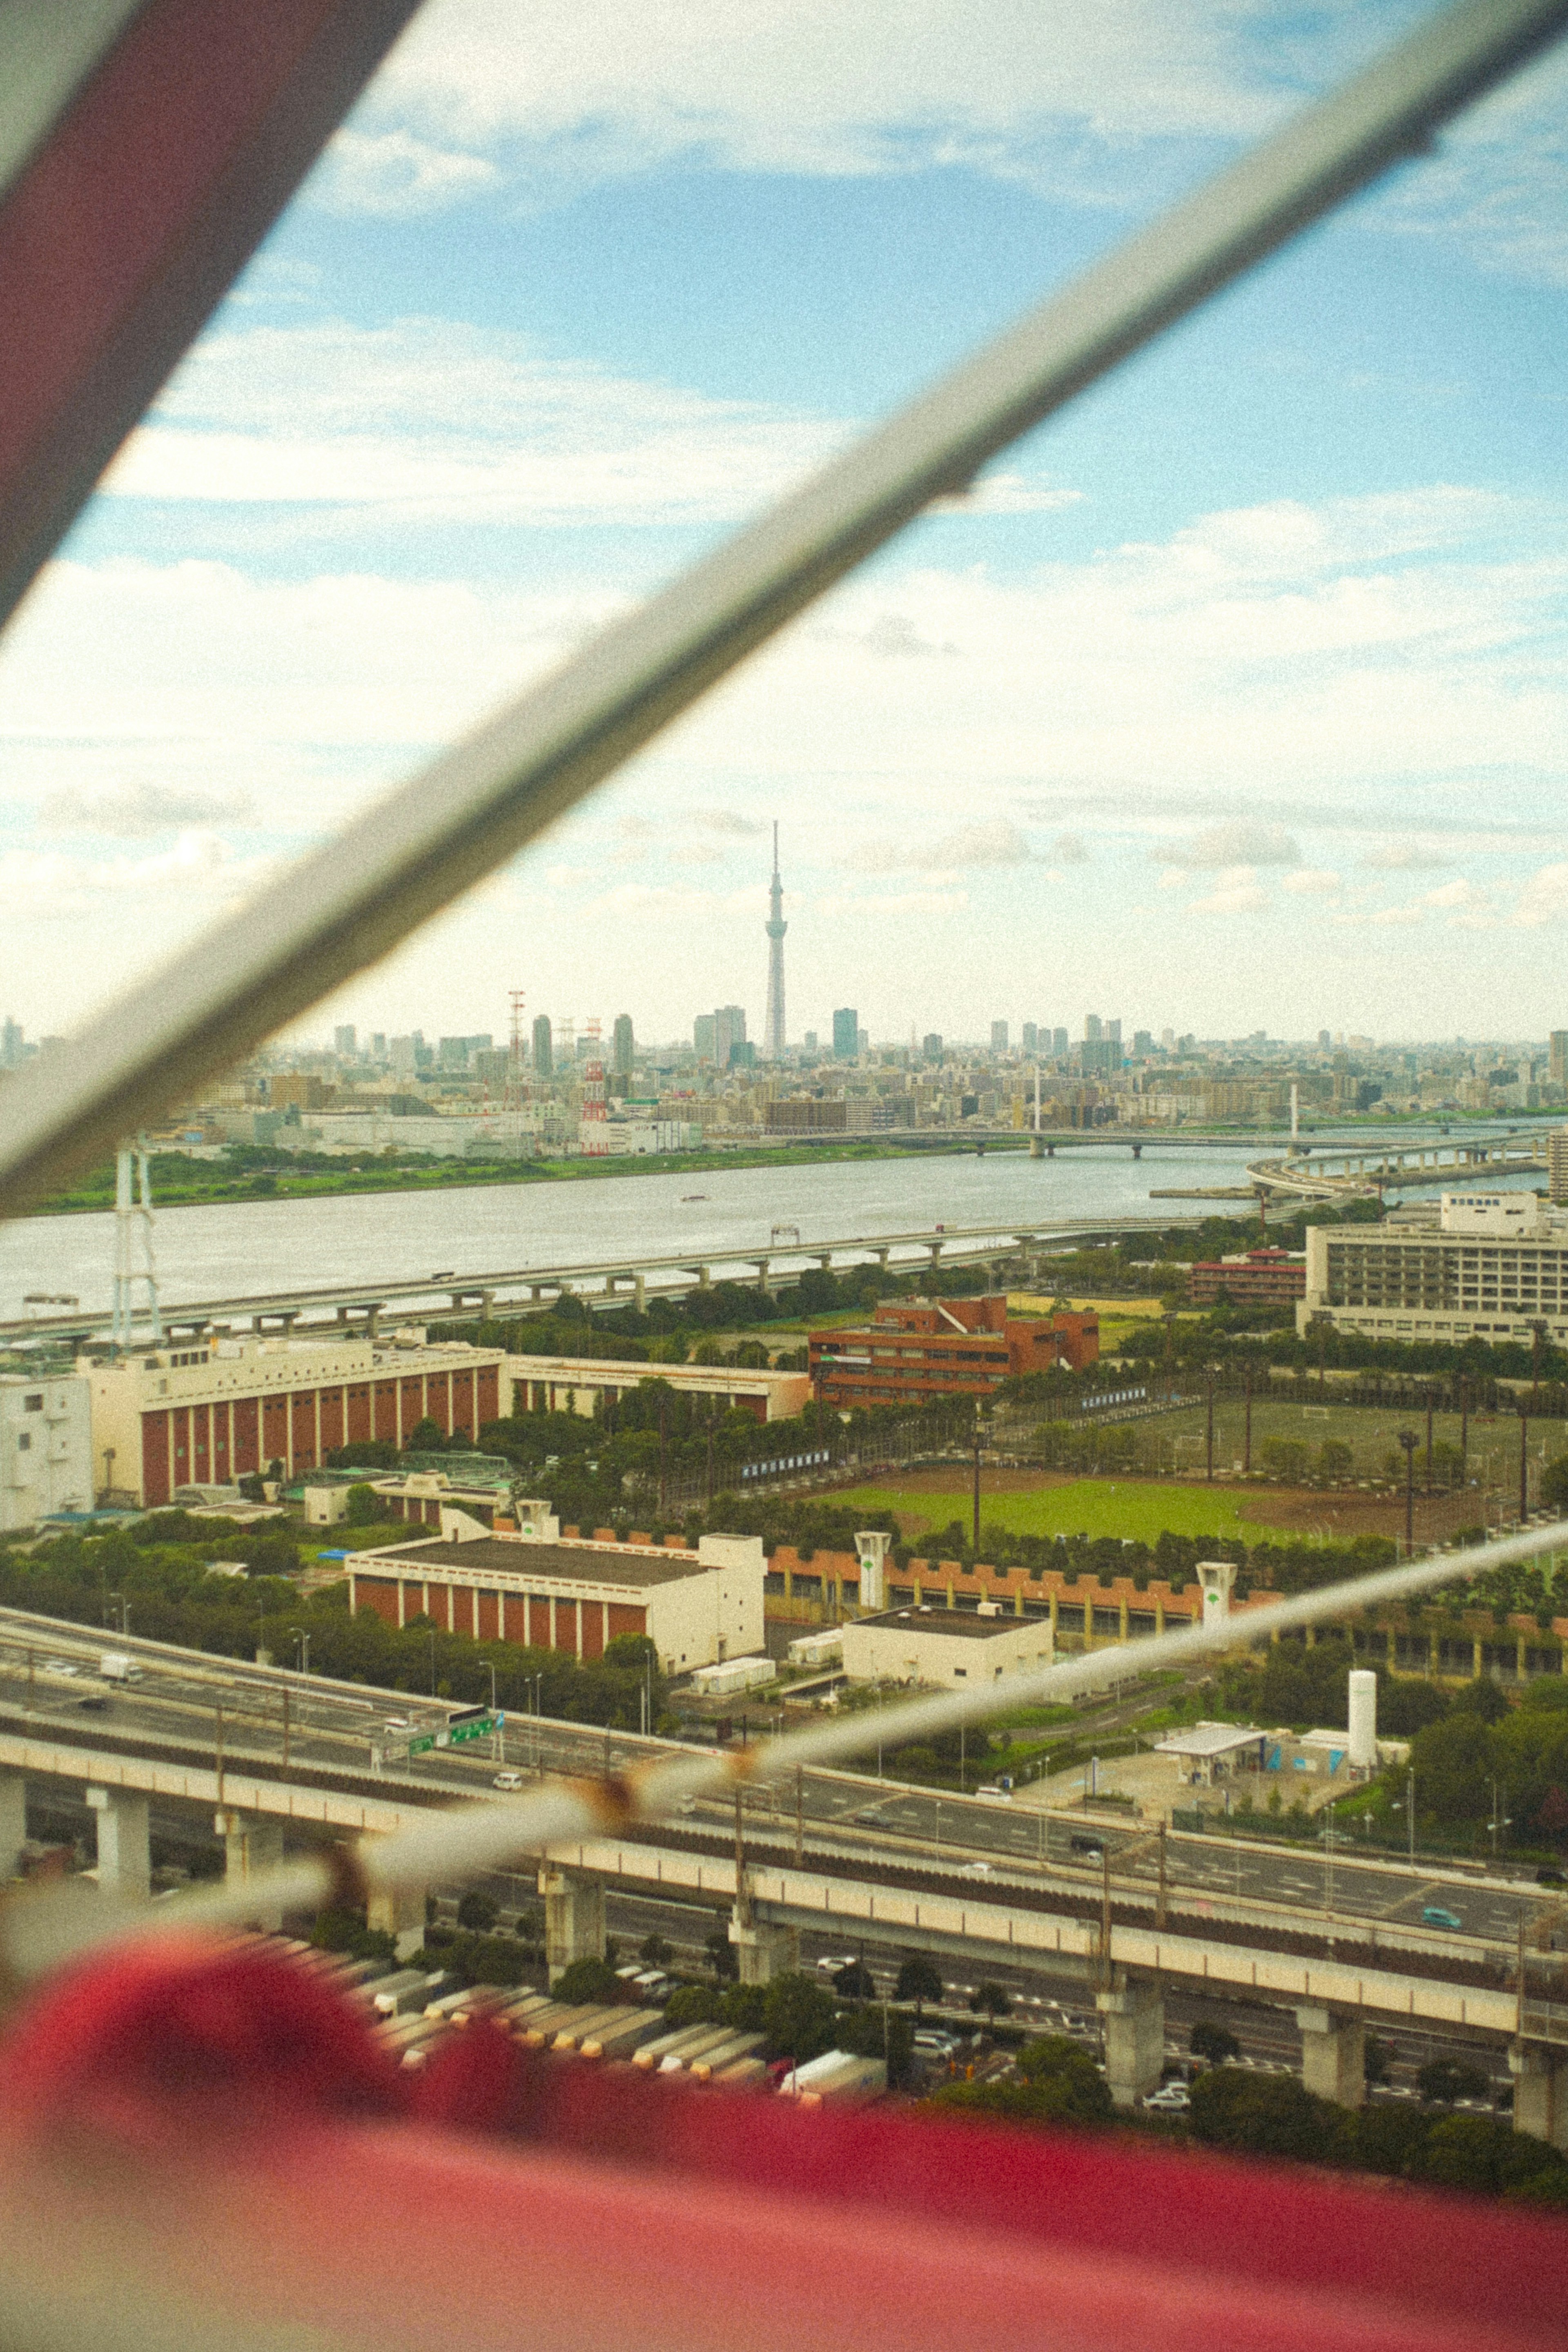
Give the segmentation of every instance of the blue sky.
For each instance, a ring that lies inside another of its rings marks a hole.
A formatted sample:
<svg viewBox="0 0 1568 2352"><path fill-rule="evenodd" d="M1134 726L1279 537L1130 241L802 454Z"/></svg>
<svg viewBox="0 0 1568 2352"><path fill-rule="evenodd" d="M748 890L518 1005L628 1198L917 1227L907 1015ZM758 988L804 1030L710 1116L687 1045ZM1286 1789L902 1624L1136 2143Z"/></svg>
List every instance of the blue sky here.
<svg viewBox="0 0 1568 2352"><path fill-rule="evenodd" d="M6 1003L34 1032L66 1026L181 942L912 390L1398 33L1415 12L1386 6L958 5L762 0L753 10L433 0L151 415L0 648L0 898L11 942ZM1517 80L1413 166L1232 292L999 462L967 509L928 518L539 845L307 1025L502 1032L509 988L561 1018L632 1011L646 1034L673 1036L715 1001L763 1011L767 827L784 835L792 1035L851 1001L877 1037L1103 1013L1205 1034L1536 1035L1568 1024L1564 647L1568 68L1553 59Z"/></svg>

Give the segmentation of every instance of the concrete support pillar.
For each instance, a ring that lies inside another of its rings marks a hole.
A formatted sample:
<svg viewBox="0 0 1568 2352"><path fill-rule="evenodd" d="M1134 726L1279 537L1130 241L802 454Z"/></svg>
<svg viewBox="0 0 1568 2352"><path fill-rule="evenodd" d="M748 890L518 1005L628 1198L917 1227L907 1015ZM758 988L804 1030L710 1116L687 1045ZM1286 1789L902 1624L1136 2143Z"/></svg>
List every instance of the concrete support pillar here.
<svg viewBox="0 0 1568 2352"><path fill-rule="evenodd" d="M604 1884L548 1865L538 1872L538 1890L545 1900L546 1956L549 1982L553 1985L567 1967L579 1958L606 1957Z"/></svg>
<svg viewBox="0 0 1568 2352"><path fill-rule="evenodd" d="M97 1868L100 1891L130 1900L149 1900L151 1871L148 1798L138 1793L89 1786L86 1792L88 1805L97 1815Z"/></svg>
<svg viewBox="0 0 1568 2352"><path fill-rule="evenodd" d="M1516 2132L1540 2139L1560 2149L1568 2149L1568 2059L1539 2045L1515 2043L1509 2052L1509 2067L1514 2080L1513 2128Z"/></svg>
<svg viewBox="0 0 1568 2352"><path fill-rule="evenodd" d="M26 1780L20 1773L7 1772L0 1775L0 1883L17 1874L22 1849L26 1838Z"/></svg>
<svg viewBox="0 0 1568 2352"><path fill-rule="evenodd" d="M799 1932L792 1927L751 1920L742 1922L738 1910L731 1915L728 1929L729 1940L736 1949L741 1983L767 1986L778 1976L799 1968Z"/></svg>
<svg viewBox="0 0 1568 2352"><path fill-rule="evenodd" d="M1107 2080L1115 2105L1129 2108L1161 2084L1164 2053L1164 2020L1163 1990L1153 1981L1142 1981L1100 1992L1096 2001L1103 2021Z"/></svg>
<svg viewBox="0 0 1568 2352"><path fill-rule="evenodd" d="M284 1856L282 1822L223 1808L215 1815L215 1829L226 1841L226 1885L232 1890L281 1865ZM276 1931L282 1926L282 1910L275 1906L263 1906L253 1914L250 1924L266 1930Z"/></svg>
<svg viewBox="0 0 1568 2352"><path fill-rule="evenodd" d="M421 1886L373 1891L367 1905L367 1925L371 1929L392 1935L397 1959L405 1960L423 1945L426 1927L426 1889Z"/></svg>
<svg viewBox="0 0 1568 2352"><path fill-rule="evenodd" d="M644 1275L637 1273L634 1278L634 1301L636 1309L639 1314L644 1312L646 1307L646 1283Z"/></svg>
<svg viewBox="0 0 1568 2352"><path fill-rule="evenodd" d="M1303 2042L1303 2084L1308 2092L1347 2107L1359 2107L1365 2104L1364 2022L1359 2015L1347 2017L1316 2005L1299 2007L1295 2013Z"/></svg>

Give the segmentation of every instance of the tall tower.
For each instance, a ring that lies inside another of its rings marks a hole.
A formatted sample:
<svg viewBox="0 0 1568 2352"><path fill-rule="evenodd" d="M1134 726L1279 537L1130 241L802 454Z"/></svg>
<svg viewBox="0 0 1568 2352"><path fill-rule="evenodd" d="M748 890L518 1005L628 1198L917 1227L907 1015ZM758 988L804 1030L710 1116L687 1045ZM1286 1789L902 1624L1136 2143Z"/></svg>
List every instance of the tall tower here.
<svg viewBox="0 0 1568 2352"><path fill-rule="evenodd" d="M773 1062L783 1058L785 1045L785 1022L783 943L787 926L782 916L782 887L778 862L778 825L773 824L773 863L770 894L770 916L765 928L769 942L769 968L763 1041L763 1057Z"/></svg>

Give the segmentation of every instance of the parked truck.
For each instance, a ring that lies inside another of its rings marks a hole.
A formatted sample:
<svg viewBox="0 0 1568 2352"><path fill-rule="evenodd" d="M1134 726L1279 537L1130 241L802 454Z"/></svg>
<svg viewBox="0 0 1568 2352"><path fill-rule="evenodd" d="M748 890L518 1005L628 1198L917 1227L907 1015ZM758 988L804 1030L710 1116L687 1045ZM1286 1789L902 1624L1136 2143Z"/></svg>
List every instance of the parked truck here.
<svg viewBox="0 0 1568 2352"><path fill-rule="evenodd" d="M142 1670L139 1661L124 1652L105 1652L100 1655L100 1679L123 1685L142 1679Z"/></svg>

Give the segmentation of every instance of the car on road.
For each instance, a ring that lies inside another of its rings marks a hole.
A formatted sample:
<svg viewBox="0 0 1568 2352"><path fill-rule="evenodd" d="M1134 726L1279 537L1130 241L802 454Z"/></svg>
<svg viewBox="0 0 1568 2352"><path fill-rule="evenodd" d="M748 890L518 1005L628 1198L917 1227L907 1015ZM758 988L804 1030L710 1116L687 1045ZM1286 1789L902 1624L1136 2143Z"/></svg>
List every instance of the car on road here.
<svg viewBox="0 0 1568 2352"><path fill-rule="evenodd" d="M948 2062L956 2055L960 2044L952 2035L938 2029L921 2029L915 2033L912 2046L916 2055L928 2061Z"/></svg>
<svg viewBox="0 0 1568 2352"><path fill-rule="evenodd" d="M816 1973L826 1978L832 1979L840 1971L858 1965L858 1956L855 1954L819 1957L816 1963Z"/></svg>
<svg viewBox="0 0 1568 2352"><path fill-rule="evenodd" d="M1451 1930L1461 1930L1463 1923L1461 1917L1449 1908L1436 1904L1424 1906L1421 1916L1424 1924Z"/></svg>
<svg viewBox="0 0 1568 2352"><path fill-rule="evenodd" d="M882 1815L880 1806L871 1805L858 1809L851 1816L853 1822L859 1824L882 1825Z"/></svg>
<svg viewBox="0 0 1568 2352"><path fill-rule="evenodd" d="M1191 2098L1187 2086L1178 2082L1171 2082L1162 2085L1160 2089L1145 2097L1142 2104L1146 2109L1162 2113L1182 2113L1191 2109Z"/></svg>
<svg viewBox="0 0 1568 2352"><path fill-rule="evenodd" d="M1074 1833L1069 1836L1069 1852L1097 1858L1102 1857L1105 1850L1104 1840L1097 1835L1084 1833Z"/></svg>
<svg viewBox="0 0 1568 2352"><path fill-rule="evenodd" d="M1012 1790L995 1783L979 1785L975 1792L977 1798L997 1801L1012 1802Z"/></svg>
<svg viewBox="0 0 1568 2352"><path fill-rule="evenodd" d="M493 1779L492 1785L496 1790L510 1792L521 1790L524 1787L523 1775L516 1770L507 1769L497 1773Z"/></svg>
<svg viewBox="0 0 1568 2352"><path fill-rule="evenodd" d="M680 1814L689 1816L697 1811L698 1800L695 1795L689 1793L679 1799L678 1810Z"/></svg>
<svg viewBox="0 0 1568 2352"><path fill-rule="evenodd" d="M963 1865L960 1874L967 1878L977 1879L988 1879L994 1875L993 1864L984 1860L976 1860Z"/></svg>

